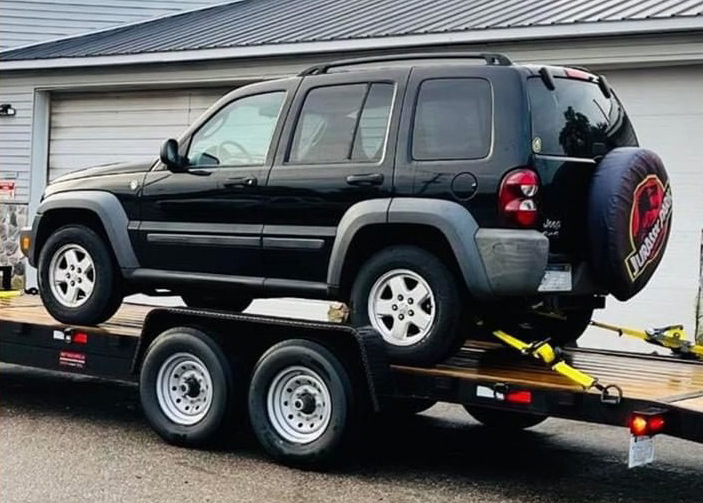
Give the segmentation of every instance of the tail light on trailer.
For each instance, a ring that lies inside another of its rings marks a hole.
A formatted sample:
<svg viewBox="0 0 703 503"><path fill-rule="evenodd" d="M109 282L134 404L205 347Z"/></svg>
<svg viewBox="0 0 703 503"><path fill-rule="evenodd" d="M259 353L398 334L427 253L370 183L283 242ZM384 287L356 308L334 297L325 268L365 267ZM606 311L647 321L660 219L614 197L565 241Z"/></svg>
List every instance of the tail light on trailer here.
<svg viewBox="0 0 703 503"><path fill-rule="evenodd" d="M528 228L535 227L538 221L538 210L535 198L539 190L540 182L537 173L529 168L518 168L508 173L501 183L499 191L499 212L509 225Z"/></svg>
<svg viewBox="0 0 703 503"><path fill-rule="evenodd" d="M635 436L653 436L663 431L666 423L663 413L657 412L634 412L629 420L629 424L630 432Z"/></svg>

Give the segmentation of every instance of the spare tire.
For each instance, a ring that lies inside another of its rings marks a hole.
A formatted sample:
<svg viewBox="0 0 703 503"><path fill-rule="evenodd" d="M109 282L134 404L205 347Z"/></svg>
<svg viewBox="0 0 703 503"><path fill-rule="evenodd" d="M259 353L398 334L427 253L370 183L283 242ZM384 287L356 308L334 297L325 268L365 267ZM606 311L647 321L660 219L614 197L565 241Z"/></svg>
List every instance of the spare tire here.
<svg viewBox="0 0 703 503"><path fill-rule="evenodd" d="M610 151L597 166L589 195L588 228L590 266L598 282L618 299L624 301L634 296L647 284L660 262L668 241L672 215L672 196L667 173L659 156L648 150L635 147L623 147Z"/></svg>

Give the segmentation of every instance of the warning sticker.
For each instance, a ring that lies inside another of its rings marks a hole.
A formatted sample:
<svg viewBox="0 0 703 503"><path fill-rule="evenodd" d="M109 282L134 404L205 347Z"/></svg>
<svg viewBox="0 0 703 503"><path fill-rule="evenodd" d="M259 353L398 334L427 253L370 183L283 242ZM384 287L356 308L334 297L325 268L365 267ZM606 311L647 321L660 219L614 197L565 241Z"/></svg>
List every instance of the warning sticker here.
<svg viewBox="0 0 703 503"><path fill-rule="evenodd" d="M59 352L59 365L77 368L84 368L86 360L86 355L83 353L64 351Z"/></svg>
<svg viewBox="0 0 703 503"><path fill-rule="evenodd" d="M8 181L0 180L0 199L15 199L16 183L13 181Z"/></svg>

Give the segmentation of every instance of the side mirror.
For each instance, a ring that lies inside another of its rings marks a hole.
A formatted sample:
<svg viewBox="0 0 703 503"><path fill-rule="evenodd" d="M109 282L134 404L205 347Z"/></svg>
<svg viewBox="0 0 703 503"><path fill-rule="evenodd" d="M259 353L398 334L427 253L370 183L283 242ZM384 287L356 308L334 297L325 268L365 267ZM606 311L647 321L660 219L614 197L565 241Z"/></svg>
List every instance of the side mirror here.
<svg viewBox="0 0 703 503"><path fill-rule="evenodd" d="M170 170L176 172L183 171L187 165L187 159L179 154L179 146L177 140L173 139L168 139L162 145L160 153L160 159L166 166Z"/></svg>

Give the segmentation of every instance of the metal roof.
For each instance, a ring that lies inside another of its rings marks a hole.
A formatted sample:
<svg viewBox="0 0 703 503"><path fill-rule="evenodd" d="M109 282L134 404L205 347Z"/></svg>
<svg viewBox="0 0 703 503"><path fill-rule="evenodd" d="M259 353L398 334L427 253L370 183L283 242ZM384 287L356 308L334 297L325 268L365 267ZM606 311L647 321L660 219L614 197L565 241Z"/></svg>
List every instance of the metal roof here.
<svg viewBox="0 0 703 503"><path fill-rule="evenodd" d="M646 23L654 31L652 20L688 19L687 28L703 29L703 0L241 0L148 21L2 52L0 60L5 61L138 55L142 54L321 42L381 39L390 37L447 34L445 43L452 41L451 34L484 31L508 33L523 28L545 27L543 37L550 37L548 27L572 27L573 31L561 29L559 34L599 33L597 28L615 24L633 26ZM583 27L592 28L584 32Z"/></svg>

